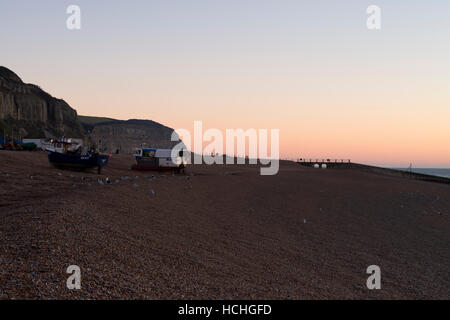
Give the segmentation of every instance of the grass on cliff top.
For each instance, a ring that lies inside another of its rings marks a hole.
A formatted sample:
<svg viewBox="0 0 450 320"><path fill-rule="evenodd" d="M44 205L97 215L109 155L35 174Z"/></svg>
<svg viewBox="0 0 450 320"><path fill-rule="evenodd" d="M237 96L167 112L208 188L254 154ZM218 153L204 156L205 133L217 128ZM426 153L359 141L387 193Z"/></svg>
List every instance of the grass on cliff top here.
<svg viewBox="0 0 450 320"><path fill-rule="evenodd" d="M93 125L106 122L118 121L118 120L111 118L102 117L86 116L79 115L78 118L79 120L82 124Z"/></svg>

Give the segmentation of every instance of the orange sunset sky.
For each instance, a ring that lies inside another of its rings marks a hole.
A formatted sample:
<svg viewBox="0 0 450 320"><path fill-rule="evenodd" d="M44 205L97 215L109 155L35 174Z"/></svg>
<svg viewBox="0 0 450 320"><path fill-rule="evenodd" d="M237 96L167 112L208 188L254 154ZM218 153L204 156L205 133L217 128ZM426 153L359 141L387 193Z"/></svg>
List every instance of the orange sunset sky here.
<svg viewBox="0 0 450 320"><path fill-rule="evenodd" d="M356 162L397 167L450 167L450 1L376 1L382 12L382 30L368 30L366 26L368 1L200 1L50 1L0 0L0 17L2 46L0 64L12 69L26 82L35 83L56 97L64 99L81 114L126 119L134 118L154 120L170 127L192 129L194 120L202 120L204 128L256 128L280 128L280 157L285 158L350 158ZM82 30L68 31L65 25L67 5L79 4L82 11Z"/></svg>

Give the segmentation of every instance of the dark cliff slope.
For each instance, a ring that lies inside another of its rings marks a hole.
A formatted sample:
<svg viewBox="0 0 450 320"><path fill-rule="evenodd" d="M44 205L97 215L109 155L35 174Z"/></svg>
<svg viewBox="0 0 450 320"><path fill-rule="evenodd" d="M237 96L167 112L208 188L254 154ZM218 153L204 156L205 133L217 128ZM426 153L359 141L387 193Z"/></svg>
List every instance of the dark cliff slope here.
<svg viewBox="0 0 450 320"><path fill-rule="evenodd" d="M129 154L133 153L135 148L140 147L169 148L173 146L178 142L171 142L172 129L154 121L148 120L139 120L133 119L125 121L107 118L80 116L79 118L85 130L87 137L90 143L94 143L99 146L102 151L107 152L115 152L119 149L120 153Z"/></svg>
<svg viewBox="0 0 450 320"><path fill-rule="evenodd" d="M83 137L83 130L80 123L79 123L76 110L72 109L64 100L54 98L36 85L23 83L19 76L7 68L0 66L0 127L2 136L5 128L8 137L13 133L15 138L19 136L24 137L44 137L46 131L56 136L65 136L77 138Z"/></svg>

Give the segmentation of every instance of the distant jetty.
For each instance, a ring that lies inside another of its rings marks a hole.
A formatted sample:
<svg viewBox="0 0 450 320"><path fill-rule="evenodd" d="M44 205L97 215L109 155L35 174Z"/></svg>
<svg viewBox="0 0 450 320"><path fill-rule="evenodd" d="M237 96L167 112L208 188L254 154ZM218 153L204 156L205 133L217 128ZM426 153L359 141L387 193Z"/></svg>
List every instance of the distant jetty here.
<svg viewBox="0 0 450 320"><path fill-rule="evenodd" d="M450 179L445 177L431 175L409 171L397 169L392 169L379 167L356 163L352 163L350 159L298 159L297 163L303 166L312 167L316 165L320 167L325 164L327 168L348 169L357 169L368 172L387 176L400 177L417 180L439 183L448 184L450 185Z"/></svg>

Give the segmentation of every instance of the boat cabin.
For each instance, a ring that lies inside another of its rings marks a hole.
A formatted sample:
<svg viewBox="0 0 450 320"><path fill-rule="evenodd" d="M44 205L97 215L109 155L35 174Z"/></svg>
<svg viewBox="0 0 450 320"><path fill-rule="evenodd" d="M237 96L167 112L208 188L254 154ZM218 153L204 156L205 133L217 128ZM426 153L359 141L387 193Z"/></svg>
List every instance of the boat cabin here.
<svg viewBox="0 0 450 320"><path fill-rule="evenodd" d="M152 170L175 169L184 169L187 164L183 151L180 151L176 158L172 159L172 149L142 148L137 148L134 156L136 161L136 165L132 169L143 170Z"/></svg>

